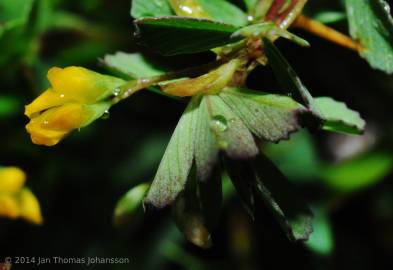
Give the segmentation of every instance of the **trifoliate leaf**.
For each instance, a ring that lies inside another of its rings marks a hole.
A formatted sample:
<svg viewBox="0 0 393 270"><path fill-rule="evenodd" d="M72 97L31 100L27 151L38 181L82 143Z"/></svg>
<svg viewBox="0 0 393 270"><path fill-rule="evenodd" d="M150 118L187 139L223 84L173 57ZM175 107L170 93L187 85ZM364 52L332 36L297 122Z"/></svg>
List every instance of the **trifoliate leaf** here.
<svg viewBox="0 0 393 270"><path fill-rule="evenodd" d="M255 141L250 131L242 121L223 100L222 98L216 95L209 95L204 97L203 103L205 101L210 118L206 119L210 124L210 128L216 139L219 148L225 152L230 158L237 159L246 159L254 157L258 154L259 151Z"/></svg>
<svg viewBox="0 0 393 270"><path fill-rule="evenodd" d="M163 72L162 70L156 67L150 62L141 54L137 53L116 52L115 54L111 54L105 55L104 59L102 60L102 64L109 68L115 72L119 72L133 78L137 78L154 76L162 74Z"/></svg>
<svg viewBox="0 0 393 270"><path fill-rule="evenodd" d="M198 0L199 3L204 10L210 15L213 20L221 22L238 26L243 26L247 24L247 15L240 9L226 0Z"/></svg>
<svg viewBox="0 0 393 270"><path fill-rule="evenodd" d="M114 215L114 220L115 224L123 224L128 220L132 218L136 211L141 205L144 198L149 187L149 184L143 183L131 189L124 195L120 199L117 204L115 208Z"/></svg>
<svg viewBox="0 0 393 270"><path fill-rule="evenodd" d="M369 63L372 67L389 73L393 73L393 20L390 14L390 8L388 2L381 0L345 0L346 8L348 17L350 32L351 36L360 42L363 48L363 49L360 53Z"/></svg>
<svg viewBox="0 0 393 270"><path fill-rule="evenodd" d="M300 128L298 116L304 109L301 105L290 98L286 96L270 94L243 89L229 88L231 89L226 89L220 93L220 97L225 101L244 123L250 131L260 138L268 141L277 142L283 139L288 139L290 133L295 131Z"/></svg>
<svg viewBox="0 0 393 270"><path fill-rule="evenodd" d="M295 188L286 178L274 165L270 160L260 154L254 161L252 165L255 177L256 185L256 191L268 206L286 233L288 238L292 241L304 240L308 239L313 230L312 223L313 214L302 197L298 195Z"/></svg>
<svg viewBox="0 0 393 270"><path fill-rule="evenodd" d="M237 30L236 26L221 23L209 20L203 19L188 18L184 17L168 16L170 17L152 18L148 18L137 20L135 21L137 32L136 30L136 35L140 42L165 55L172 55L206 51L238 40L236 39L231 39L231 34Z"/></svg>
<svg viewBox="0 0 393 270"><path fill-rule="evenodd" d="M145 17L153 17L168 16L173 15L170 5L168 0L132 0L131 15L133 17L137 19Z"/></svg>
<svg viewBox="0 0 393 270"><path fill-rule="evenodd" d="M192 165L194 152L194 140L195 130L198 113L199 99L194 97L190 102L185 111L180 119L178 124L167 147L158 169L158 170L146 197L145 201L159 208L163 208L174 201L178 195L184 188Z"/></svg>
<svg viewBox="0 0 393 270"><path fill-rule="evenodd" d="M251 133L241 120L219 96L215 95L207 95L202 98L199 109L198 122L196 130L195 143L195 158L198 178L203 181L209 178L216 164L218 157L218 151L221 150L233 159L244 159L254 157L259 151L254 139Z"/></svg>
<svg viewBox="0 0 393 270"><path fill-rule="evenodd" d="M340 164L326 166L321 172L321 177L330 188L342 192L354 192L362 189L376 183L384 178L388 173L392 171L393 165L393 158L391 153L379 152L375 152L373 153L369 153L344 162Z"/></svg>
<svg viewBox="0 0 393 270"><path fill-rule="evenodd" d="M363 134L365 126L365 121L360 117L359 113L348 108L345 103L336 101L329 97L320 97L314 99L315 104L319 110L324 121L322 128L329 131L340 132L354 134Z"/></svg>

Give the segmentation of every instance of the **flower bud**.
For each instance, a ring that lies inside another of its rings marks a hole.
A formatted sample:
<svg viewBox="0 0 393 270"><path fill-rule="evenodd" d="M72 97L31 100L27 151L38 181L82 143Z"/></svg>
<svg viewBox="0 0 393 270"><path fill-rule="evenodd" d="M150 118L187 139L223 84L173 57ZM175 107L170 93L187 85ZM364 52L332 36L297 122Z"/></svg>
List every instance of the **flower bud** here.
<svg viewBox="0 0 393 270"><path fill-rule="evenodd" d="M104 102L90 105L77 103L68 103L59 107L55 107L44 112L37 116L31 118L31 121L26 126L27 131L30 133L33 143L41 145L51 146L55 145L72 131L86 126L104 114L110 107L110 103Z"/></svg>
<svg viewBox="0 0 393 270"><path fill-rule="evenodd" d="M100 117L108 110L111 104L105 101L115 93L117 88L126 82L118 78L97 73L81 67L76 67L72 66L63 69L55 67L48 70L48 78L51 84L50 88L44 92L30 104L25 107L25 115L29 117L30 121L26 127L31 136L32 141L37 144L51 146L56 144L73 130L83 127Z"/></svg>

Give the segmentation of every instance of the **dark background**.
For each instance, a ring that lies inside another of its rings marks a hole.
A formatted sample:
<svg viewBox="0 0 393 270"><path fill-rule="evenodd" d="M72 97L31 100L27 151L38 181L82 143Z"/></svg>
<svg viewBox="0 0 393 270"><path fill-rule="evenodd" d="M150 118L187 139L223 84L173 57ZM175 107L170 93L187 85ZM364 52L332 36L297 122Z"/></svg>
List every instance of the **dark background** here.
<svg viewBox="0 0 393 270"><path fill-rule="evenodd" d="M131 223L119 228L113 225L113 210L120 196L140 182L150 181L154 175L171 134L185 105L147 91L141 92L112 108L109 119L101 120L73 134L57 146L51 148L33 145L24 129L27 119L23 114L24 105L29 103L47 86L46 71L51 66L81 65L100 72L106 72L98 64L97 58L119 50L129 52L141 50L157 64L168 70L197 65L212 60L212 53L165 58L136 46L132 39L132 19L129 14L130 0L117 0L61 1L46 1L48 11L43 13L37 0L26 26L6 33L0 38L0 97L11 97L14 103L13 109L0 117L0 164L4 166L18 166L24 169L28 176L27 184L39 198L45 225L37 227L21 221L0 220L0 258L7 256L64 257L125 257L130 259L130 264L96 265L95 269L338 269L393 269L393 207L391 166L371 184L344 194L330 188L322 179L320 171L325 166L331 166L360 155L371 155L377 151L392 154L393 78L371 68L355 53L301 31L293 30L313 44L311 48L302 48L281 40L277 44L314 96L330 96L347 103L349 107L360 112L368 123L365 137L351 137L318 132L310 134L304 130L292 143L286 143L289 150L280 153L274 146L266 145L267 151L315 208L327 217L325 221L333 236L321 235L322 239L332 245L327 252L319 252L306 244L289 242L262 202L254 222L249 219L235 193L224 205L219 228L213 232L214 246L208 250L202 250L187 243L174 226L169 210L137 213ZM269 68L257 68L247 81L250 88L275 93L279 88ZM309 15L314 15L324 8L340 11L342 7L334 1L310 1ZM68 26L54 26L53 14L60 11L77 16L79 24L74 21ZM297 141L302 141L295 159L290 157L291 148ZM55 265L56 269L84 269L83 265L64 265ZM331 25L346 32L346 20ZM35 265L15 265L12 269L35 269ZM342 149L353 144L357 145L346 152Z"/></svg>

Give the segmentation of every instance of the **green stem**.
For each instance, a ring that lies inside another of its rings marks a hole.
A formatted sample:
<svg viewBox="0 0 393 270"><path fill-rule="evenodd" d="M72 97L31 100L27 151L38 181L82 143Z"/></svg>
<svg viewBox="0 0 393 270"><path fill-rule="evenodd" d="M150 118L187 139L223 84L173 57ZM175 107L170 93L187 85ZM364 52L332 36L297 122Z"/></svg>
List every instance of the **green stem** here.
<svg viewBox="0 0 393 270"><path fill-rule="evenodd" d="M157 93L158 92L164 94L163 92L159 91L155 88L150 87L161 82L172 80L184 77L193 77L198 76L207 72L214 68L218 67L228 60L218 60L213 62L203 65L173 72L171 72L161 75L151 77L147 77L139 78L135 80L130 80L120 87L118 94L112 101L113 105L129 97L140 90L147 89ZM166 94L164 95L168 96L173 97L173 96Z"/></svg>

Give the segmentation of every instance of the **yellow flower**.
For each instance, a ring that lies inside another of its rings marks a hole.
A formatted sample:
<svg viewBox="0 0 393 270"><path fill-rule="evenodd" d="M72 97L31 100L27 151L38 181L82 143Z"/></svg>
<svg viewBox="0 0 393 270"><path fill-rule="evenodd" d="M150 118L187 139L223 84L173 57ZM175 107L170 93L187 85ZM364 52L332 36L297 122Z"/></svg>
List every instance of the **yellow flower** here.
<svg viewBox="0 0 393 270"><path fill-rule="evenodd" d="M42 224L42 217L38 200L30 190L23 187L26 178L25 174L21 169L14 167L4 167L0 169L0 216L6 217L11 219L22 218L34 224Z"/></svg>
<svg viewBox="0 0 393 270"><path fill-rule="evenodd" d="M48 77L51 87L43 93L30 104L25 107L25 114L31 119L26 128L31 136L33 143L43 145L52 146L56 144L73 130L83 127L100 117L108 110L111 105L110 101L104 101L114 94L116 88L124 84L124 81L118 78L97 73L81 67L75 67L71 66L63 69L55 67L48 70Z"/></svg>
<svg viewBox="0 0 393 270"><path fill-rule="evenodd" d="M26 178L26 176L24 172L20 169L16 167L8 167L4 168L0 168L0 192L14 193L20 190L23 186L25 182Z"/></svg>
<svg viewBox="0 0 393 270"><path fill-rule="evenodd" d="M38 201L34 194L33 194L29 189L25 188L21 190L19 199L20 203L20 217L34 224L38 225L43 223L42 214L41 216L40 206Z"/></svg>

